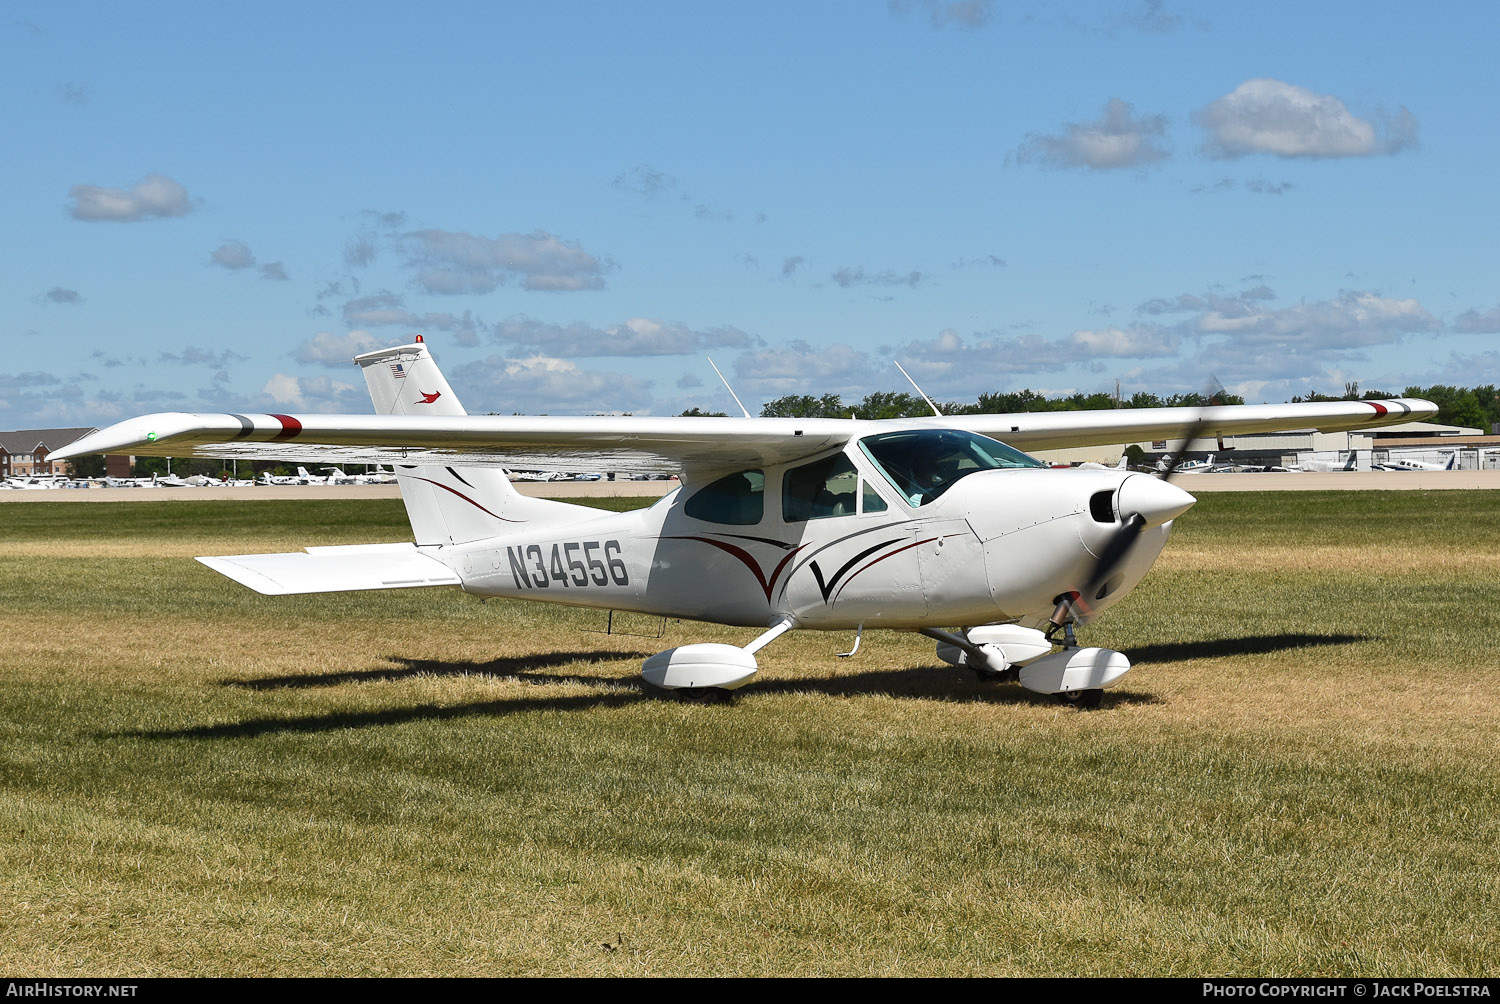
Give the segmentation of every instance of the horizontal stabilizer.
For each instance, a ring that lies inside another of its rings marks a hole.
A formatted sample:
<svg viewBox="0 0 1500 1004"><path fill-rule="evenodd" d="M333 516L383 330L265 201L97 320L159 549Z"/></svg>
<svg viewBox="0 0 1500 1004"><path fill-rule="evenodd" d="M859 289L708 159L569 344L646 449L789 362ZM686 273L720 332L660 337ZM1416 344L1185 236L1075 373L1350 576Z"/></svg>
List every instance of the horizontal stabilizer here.
<svg viewBox="0 0 1500 1004"><path fill-rule="evenodd" d="M460 577L442 561L421 552L411 542L366 545L311 547L304 553L286 553L206 557L195 559L210 568L258 592L268 595L388 589L460 584Z"/></svg>

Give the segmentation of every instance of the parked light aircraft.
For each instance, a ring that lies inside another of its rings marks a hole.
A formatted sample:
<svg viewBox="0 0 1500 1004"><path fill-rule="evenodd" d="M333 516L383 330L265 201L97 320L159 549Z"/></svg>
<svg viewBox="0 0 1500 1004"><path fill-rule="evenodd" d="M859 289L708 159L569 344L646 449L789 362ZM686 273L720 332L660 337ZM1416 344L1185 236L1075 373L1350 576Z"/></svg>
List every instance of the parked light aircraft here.
<svg viewBox="0 0 1500 1004"><path fill-rule="evenodd" d="M1122 455L1114 466L1108 466L1100 463L1089 461L1077 465L1079 469L1096 470L1109 470L1124 471L1128 470L1128 462L1129 458Z"/></svg>
<svg viewBox="0 0 1500 1004"><path fill-rule="evenodd" d="M1300 472L1316 473L1349 472L1357 470L1358 451L1350 449L1346 460L1341 464L1336 462L1315 458L1302 461L1297 468Z"/></svg>
<svg viewBox="0 0 1500 1004"><path fill-rule="evenodd" d="M1216 454L1210 453L1205 460L1180 461L1178 457L1169 454L1158 460L1157 471L1162 472L1173 471L1177 474L1187 474L1214 473L1224 469L1229 465L1215 465L1214 461Z"/></svg>
<svg viewBox="0 0 1500 1004"><path fill-rule="evenodd" d="M66 479L56 475L44 475L40 476L16 476L0 481L0 488L12 490L51 490L63 487L66 483Z"/></svg>
<svg viewBox="0 0 1500 1004"><path fill-rule="evenodd" d="M645 660L642 676L654 686L696 693L738 689L756 675L756 653L792 628L851 631L878 628L918 631L936 640L942 660L1088 706L1127 672L1130 661L1119 651L1077 647L1074 628L1119 602L1145 575L1193 497L1165 479L1122 470L1052 470L1019 450L1309 428L1365 428L1431 416L1437 408L1420 399L1016 414L869 421L832 419L468 416L419 337L417 343L358 355L377 415L154 414L118 423L53 454L128 453L394 463L415 542L308 548L305 553L201 557L206 566L265 594L456 585L477 596L516 597L761 628L750 644L697 643L671 648ZM586 471L630 469L680 474L682 485L649 508L620 514L521 495L511 486L502 467Z"/></svg>
<svg viewBox="0 0 1500 1004"><path fill-rule="evenodd" d="M1387 471L1449 471L1458 469L1459 452L1455 450L1447 453L1448 459L1442 463L1432 463L1407 459L1392 459L1382 463L1372 465L1375 469Z"/></svg>

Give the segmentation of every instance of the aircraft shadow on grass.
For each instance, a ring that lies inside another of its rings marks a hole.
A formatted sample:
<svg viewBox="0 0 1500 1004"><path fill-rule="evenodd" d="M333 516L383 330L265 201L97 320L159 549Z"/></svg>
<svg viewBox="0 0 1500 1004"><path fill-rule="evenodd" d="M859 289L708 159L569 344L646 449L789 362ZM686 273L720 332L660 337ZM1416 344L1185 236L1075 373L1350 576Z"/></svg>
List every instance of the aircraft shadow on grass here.
<svg viewBox="0 0 1500 1004"><path fill-rule="evenodd" d="M548 668L582 662L638 660L640 653L607 651L557 651L524 657L504 658L483 662L393 658L397 668L222 681L224 685L259 690L309 688L357 682L397 681L421 677L493 676L538 685L572 683L611 688L599 693L508 698L451 705L422 704L401 708L338 712L297 718L265 717L227 723L158 730L133 730L110 733L108 738L201 739L255 738L261 735L307 733L485 716L502 716L540 711L581 711L671 699L669 695L645 685L637 678L605 674L546 672ZM1009 684L980 683L970 674L944 665L792 679L758 681L751 698L758 694L820 694L832 697L883 696L952 702L1015 705L1050 703L1053 698ZM1106 693L1103 706L1161 703L1152 695L1120 690Z"/></svg>
<svg viewBox="0 0 1500 1004"><path fill-rule="evenodd" d="M1133 663L1142 664L1264 654L1281 651L1326 646L1356 644L1376 640L1373 636L1345 634L1330 635L1299 633L1280 634L1152 644L1128 649L1126 653Z"/></svg>
<svg viewBox="0 0 1500 1004"><path fill-rule="evenodd" d="M538 670L581 662L611 662L642 658L645 653L630 651L589 651L554 651L519 657L504 657L484 662L421 660L391 656L390 661L399 664L394 668L343 671L324 673L283 675L246 680L223 680L223 685L261 691L268 690L314 688L356 683L395 681L421 676L471 676L520 677ZM568 678L548 675L542 678L556 683Z"/></svg>
<svg viewBox="0 0 1500 1004"><path fill-rule="evenodd" d="M395 668L222 681L225 685L257 690L312 688L364 682L397 681L419 677L494 676L538 685L572 683L611 688L601 693L511 698L443 706L429 704L356 712L341 712L297 718L258 718L237 722L169 730L144 730L113 733L112 738L247 738L280 733L306 733L483 716L501 716L539 711L576 711L624 706L665 696L633 678L602 674L546 672L554 666L640 659L640 653L623 651L555 651L479 662L392 658ZM821 694L832 697L883 696L956 702L1017 705L1046 703L1052 698L1016 686L981 683L967 673L944 666L875 671L806 678L758 681L754 694ZM1356 644L1374 639L1369 636L1290 633L1148 645L1129 650L1132 660L1147 663L1225 657L1323 646ZM1155 695L1121 690L1105 692L1103 707L1163 703Z"/></svg>

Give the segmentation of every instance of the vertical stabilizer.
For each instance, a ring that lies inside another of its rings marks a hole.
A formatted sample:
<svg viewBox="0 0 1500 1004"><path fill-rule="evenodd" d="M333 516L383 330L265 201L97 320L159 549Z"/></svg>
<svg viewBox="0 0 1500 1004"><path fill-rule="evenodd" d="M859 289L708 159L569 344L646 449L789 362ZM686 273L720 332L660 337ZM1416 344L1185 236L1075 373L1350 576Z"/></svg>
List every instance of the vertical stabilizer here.
<svg viewBox="0 0 1500 1004"><path fill-rule="evenodd" d="M512 486L502 469L429 465L407 466L396 464L395 472L418 546L456 544L498 535L536 516L538 508L548 503L523 498ZM353 360L361 366L378 415L455 416L467 414L423 342L360 354Z"/></svg>

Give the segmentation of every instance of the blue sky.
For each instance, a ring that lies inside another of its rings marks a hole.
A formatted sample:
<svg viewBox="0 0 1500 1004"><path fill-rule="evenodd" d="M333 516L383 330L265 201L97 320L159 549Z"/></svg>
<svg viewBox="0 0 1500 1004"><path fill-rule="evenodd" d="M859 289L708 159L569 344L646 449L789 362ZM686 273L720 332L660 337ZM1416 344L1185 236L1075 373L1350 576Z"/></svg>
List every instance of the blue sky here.
<svg viewBox="0 0 1500 1004"><path fill-rule="evenodd" d="M1499 8L1491 4L996 2L582 3L7 4L0 39L5 131L0 321L11 364L0 375L0 428L104 424L145 411L369 411L352 354L424 334L469 411L572 414L734 409L706 360L711 355L751 407L777 396L902 389L898 358L936 399L971 400L984 391L1200 390L1212 374L1251 401L1282 401L1301 391L1500 381L1500 283L1495 249Z"/></svg>

